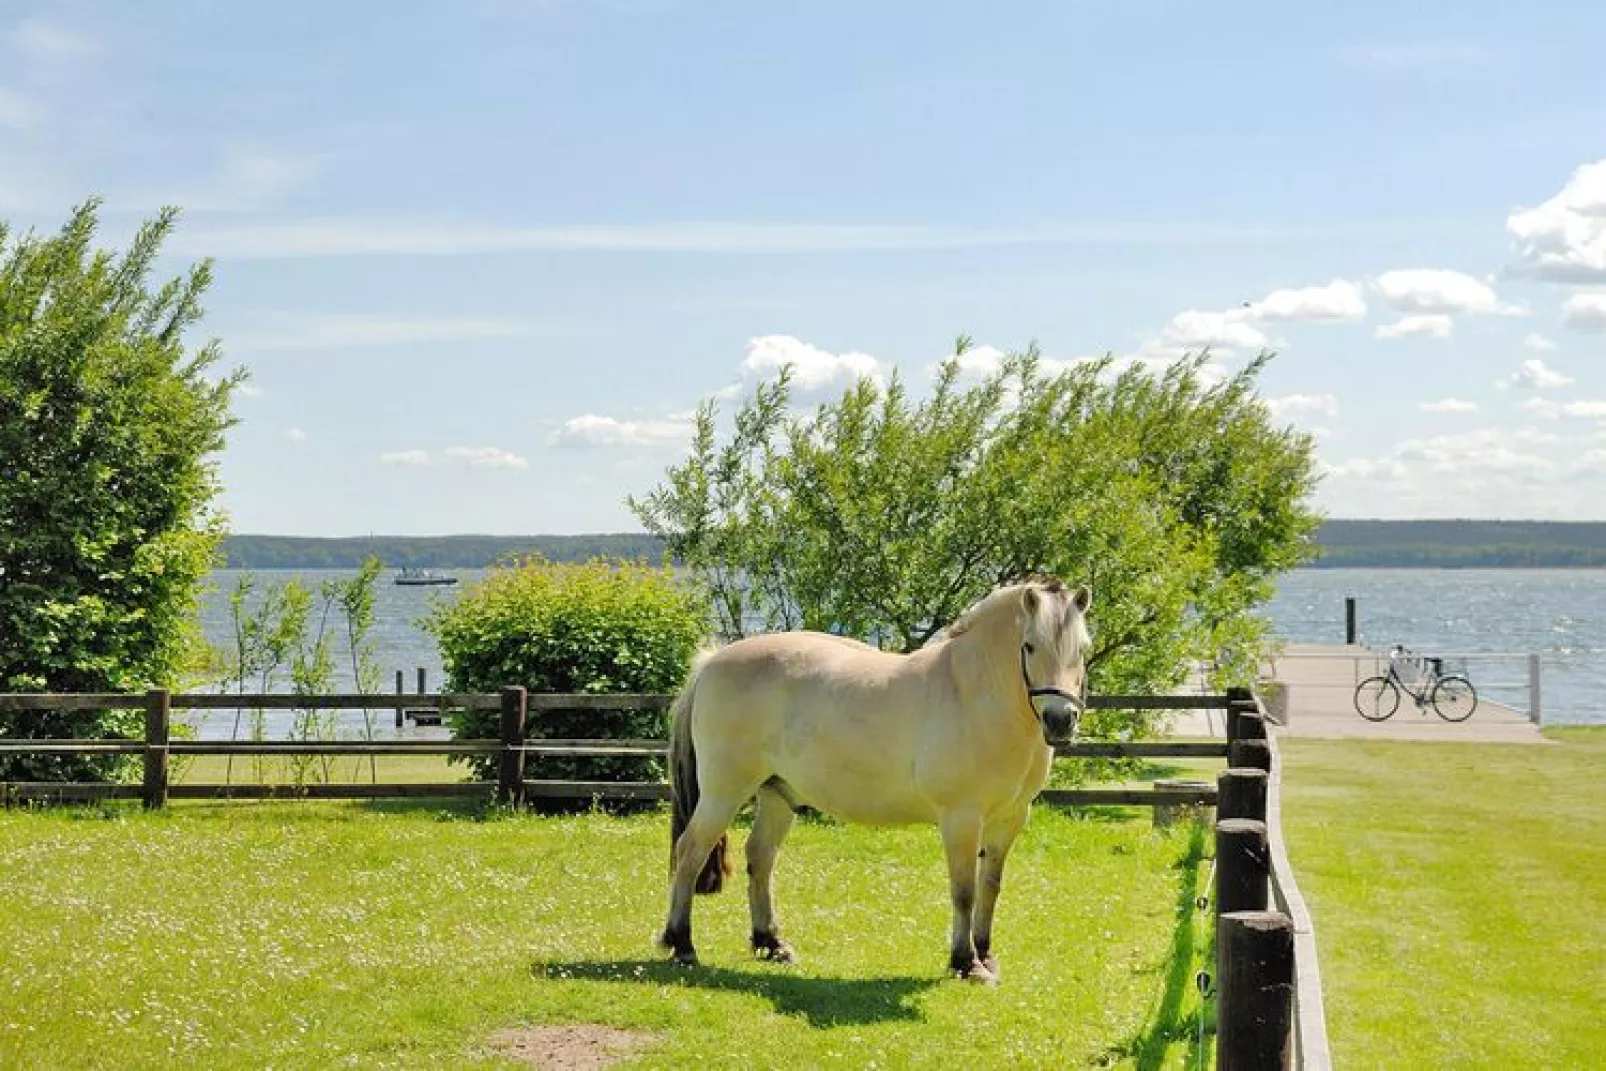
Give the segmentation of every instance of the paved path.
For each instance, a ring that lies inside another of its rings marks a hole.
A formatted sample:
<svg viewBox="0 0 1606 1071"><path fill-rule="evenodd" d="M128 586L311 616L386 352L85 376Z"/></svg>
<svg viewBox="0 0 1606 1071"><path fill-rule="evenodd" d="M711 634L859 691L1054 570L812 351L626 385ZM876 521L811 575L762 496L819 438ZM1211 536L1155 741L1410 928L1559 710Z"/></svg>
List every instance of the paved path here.
<svg viewBox="0 0 1606 1071"><path fill-rule="evenodd" d="M1354 687L1364 677L1387 672L1387 657L1361 646L1292 644L1275 661L1277 677L1285 682L1288 702L1286 724L1278 731L1289 737L1385 739L1460 742L1546 743L1545 738L1523 713L1481 696L1472 717L1461 723L1447 723L1430 709L1419 710L1410 695L1402 695L1399 710L1385 722L1370 722L1360 717L1353 704Z"/></svg>
<svg viewBox="0 0 1606 1071"><path fill-rule="evenodd" d="M1481 696L1476 710L1466 722L1447 723L1430 709L1419 711L1410 695L1403 695L1399 709L1389 720L1373 723L1361 718L1353 704L1354 687L1364 677L1387 672L1387 657L1360 646L1305 644L1290 644L1276 661L1276 676L1285 683L1288 701L1286 723L1274 730L1287 737L1380 739L1457 742L1548 743L1525 714ZM1188 712L1172 719L1171 731L1178 736L1221 737L1225 734L1221 712Z"/></svg>

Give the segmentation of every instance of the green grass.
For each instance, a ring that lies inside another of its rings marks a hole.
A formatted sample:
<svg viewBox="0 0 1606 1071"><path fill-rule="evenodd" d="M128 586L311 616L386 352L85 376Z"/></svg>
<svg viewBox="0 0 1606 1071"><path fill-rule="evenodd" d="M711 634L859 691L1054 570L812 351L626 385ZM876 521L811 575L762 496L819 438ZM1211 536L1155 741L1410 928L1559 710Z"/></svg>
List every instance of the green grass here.
<svg viewBox="0 0 1606 1071"><path fill-rule="evenodd" d="M1106 808L1077 815L1040 807L1011 860L995 940L1005 983L994 991L944 979L948 906L940 843L931 828L873 830L801 821L783 854L777 879L783 924L804 962L787 969L749 959L744 884L696 904L701 969L682 971L663 964L651 943L662 921L668 837L664 815L545 817L488 815L431 805L299 803L180 804L155 815L132 808L0 812L0 1067L500 1067L485 1041L496 1029L527 1024L597 1023L655 1033L638 1065L941 1067L1192 1066L1198 1013L1191 975L1209 951L1191 902L1204 880L1203 837L1189 828L1154 832L1145 811Z"/></svg>
<svg viewBox="0 0 1606 1071"><path fill-rule="evenodd" d="M1288 740L1282 745L1286 760L1284 812L1291 859L1316 927L1335 1067L1593 1067L1606 1062L1606 1018L1600 1012L1606 969L1606 730L1548 730L1556 746L1468 745Z"/></svg>

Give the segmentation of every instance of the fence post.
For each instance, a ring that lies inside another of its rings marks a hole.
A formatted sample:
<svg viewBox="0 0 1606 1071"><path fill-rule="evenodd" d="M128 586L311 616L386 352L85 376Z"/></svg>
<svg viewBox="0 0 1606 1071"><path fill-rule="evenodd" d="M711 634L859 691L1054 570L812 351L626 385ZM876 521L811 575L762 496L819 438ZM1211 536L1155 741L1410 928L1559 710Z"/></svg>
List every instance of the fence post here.
<svg viewBox="0 0 1606 1071"><path fill-rule="evenodd" d="M417 694L422 695L427 693L427 671L426 667L416 667L417 681Z"/></svg>
<svg viewBox="0 0 1606 1071"><path fill-rule="evenodd" d="M517 806L523 798L523 753L527 700L526 690L521 685L502 688L500 727L501 749L497 798L499 803L510 806Z"/></svg>
<svg viewBox="0 0 1606 1071"><path fill-rule="evenodd" d="M1216 900L1218 916L1240 911L1265 911L1269 902L1270 855L1266 822L1246 819L1225 819L1218 822L1216 828Z"/></svg>
<svg viewBox="0 0 1606 1071"><path fill-rule="evenodd" d="M1293 1054L1294 933L1292 920L1282 912L1252 911L1221 915L1218 942L1217 1068L1233 1071L1253 1071L1291 1069Z"/></svg>
<svg viewBox="0 0 1606 1071"><path fill-rule="evenodd" d="M1217 813L1219 819L1244 819L1265 822L1267 814L1267 797L1269 777L1264 770L1247 768L1229 768L1218 775L1218 794Z"/></svg>
<svg viewBox="0 0 1606 1071"><path fill-rule="evenodd" d="M142 795L145 808L157 809L165 806L168 794L171 693L166 689L153 689L147 692L145 710L145 744Z"/></svg>
<svg viewBox="0 0 1606 1071"><path fill-rule="evenodd" d="M1254 702L1251 690L1246 687L1233 686L1226 689L1227 706L1225 718L1226 722L1226 738L1229 744L1238 738L1238 714L1241 709L1254 709Z"/></svg>
<svg viewBox="0 0 1606 1071"><path fill-rule="evenodd" d="M1345 644L1354 646L1357 642L1358 630L1357 603L1355 597L1345 597Z"/></svg>
<svg viewBox="0 0 1606 1071"><path fill-rule="evenodd" d="M1240 741L1263 740L1267 739L1267 731L1264 716L1258 712L1258 708L1252 706L1244 708L1240 708L1237 714L1237 732L1236 739Z"/></svg>
<svg viewBox="0 0 1606 1071"><path fill-rule="evenodd" d="M398 668L395 672L395 691L398 699L404 695L404 672ZM395 709L395 728L400 729L404 727L404 707L402 703L398 702Z"/></svg>
<svg viewBox="0 0 1606 1071"><path fill-rule="evenodd" d="M1263 739L1250 740L1240 739L1232 742L1229 746L1229 768L1256 769L1271 772L1271 754L1268 742Z"/></svg>
<svg viewBox="0 0 1606 1071"><path fill-rule="evenodd" d="M1542 725L1541 658L1538 653L1530 653L1528 657L1529 684L1530 696L1530 719L1537 727Z"/></svg>

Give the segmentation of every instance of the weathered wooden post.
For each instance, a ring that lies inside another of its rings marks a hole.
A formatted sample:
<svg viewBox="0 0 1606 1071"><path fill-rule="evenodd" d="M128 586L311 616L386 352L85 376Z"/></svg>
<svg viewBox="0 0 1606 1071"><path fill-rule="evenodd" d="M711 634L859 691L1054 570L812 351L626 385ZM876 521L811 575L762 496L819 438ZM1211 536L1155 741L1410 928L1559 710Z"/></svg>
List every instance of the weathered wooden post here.
<svg viewBox="0 0 1606 1071"><path fill-rule="evenodd" d="M426 667L417 667L416 671L417 677L417 686L416 690L417 694L422 695L427 693L427 671Z"/></svg>
<svg viewBox="0 0 1606 1071"><path fill-rule="evenodd" d="M143 804L148 809L159 809L166 805L168 794L171 695L168 689L153 689L147 692L145 708L145 744L142 792Z"/></svg>
<svg viewBox="0 0 1606 1071"><path fill-rule="evenodd" d="M1226 739L1230 743L1238 738L1238 714L1241 709L1253 709L1254 701L1250 688L1233 686L1226 689L1227 708L1225 717L1226 725Z"/></svg>
<svg viewBox="0 0 1606 1071"><path fill-rule="evenodd" d="M1358 631L1357 603L1355 597L1345 597L1345 644L1354 646L1357 642Z"/></svg>
<svg viewBox="0 0 1606 1071"><path fill-rule="evenodd" d="M1219 819L1245 819L1262 822L1266 821L1269 776L1264 770L1249 768L1229 768L1218 775L1218 795L1217 812Z"/></svg>
<svg viewBox="0 0 1606 1071"><path fill-rule="evenodd" d="M1279 1071L1292 1068L1293 1046L1294 934L1292 919L1282 912L1250 911L1221 914L1218 938L1217 1068L1223 1071Z"/></svg>
<svg viewBox="0 0 1606 1071"><path fill-rule="evenodd" d="M404 672L398 668L395 672L395 690L398 700L404 695ZM400 729L404 727L404 704L398 701L395 710L395 728Z"/></svg>
<svg viewBox="0 0 1606 1071"><path fill-rule="evenodd" d="M1225 819L1218 822L1216 828L1216 900L1218 916L1237 911L1264 911L1269 903L1270 854L1266 822L1247 819Z"/></svg>
<svg viewBox="0 0 1606 1071"><path fill-rule="evenodd" d="M501 701L500 734L501 745L497 801L503 805L516 806L523 800L524 739L527 703L527 692L521 685L502 688Z"/></svg>
<svg viewBox="0 0 1606 1071"><path fill-rule="evenodd" d="M1245 740L1239 739L1232 742L1229 746L1229 767L1262 770L1269 773L1271 769L1271 755L1269 743L1265 739L1253 740Z"/></svg>
<svg viewBox="0 0 1606 1071"><path fill-rule="evenodd" d="M1240 741L1261 740L1267 739L1267 730L1264 716L1260 714L1258 708L1251 704L1247 707L1240 707L1237 713L1237 730L1236 739Z"/></svg>

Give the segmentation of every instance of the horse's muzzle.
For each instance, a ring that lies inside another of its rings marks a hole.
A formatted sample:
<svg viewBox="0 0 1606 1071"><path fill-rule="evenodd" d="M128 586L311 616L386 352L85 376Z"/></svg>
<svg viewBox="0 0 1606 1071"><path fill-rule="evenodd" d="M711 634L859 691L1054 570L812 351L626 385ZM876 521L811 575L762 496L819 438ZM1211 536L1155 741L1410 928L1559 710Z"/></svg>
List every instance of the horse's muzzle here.
<svg viewBox="0 0 1606 1071"><path fill-rule="evenodd" d="M1073 708L1065 712L1044 712L1042 722L1045 741L1051 746L1058 746L1070 743L1074 740L1078 726L1080 712Z"/></svg>

